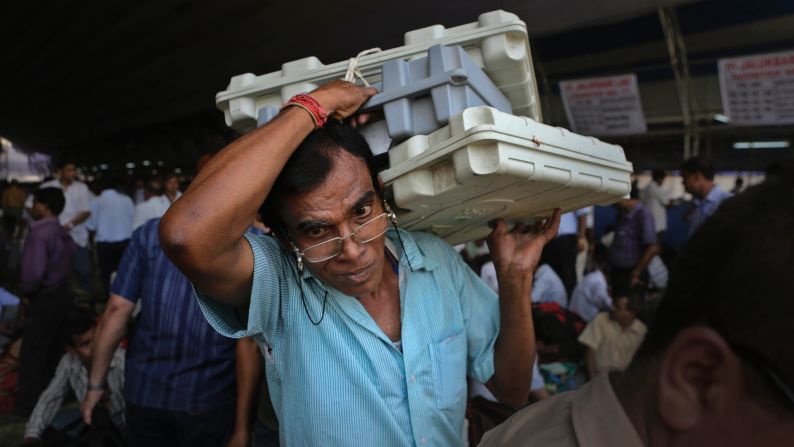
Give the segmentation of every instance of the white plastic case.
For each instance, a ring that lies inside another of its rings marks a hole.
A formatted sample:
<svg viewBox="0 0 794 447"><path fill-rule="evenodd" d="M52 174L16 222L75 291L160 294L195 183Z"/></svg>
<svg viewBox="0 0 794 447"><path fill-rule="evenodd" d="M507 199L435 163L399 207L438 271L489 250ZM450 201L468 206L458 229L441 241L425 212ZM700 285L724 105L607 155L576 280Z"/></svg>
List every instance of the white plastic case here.
<svg viewBox="0 0 794 447"><path fill-rule="evenodd" d="M397 59L410 59L425 56L430 47L436 45L460 45L483 70L510 102L514 114L541 120L538 93L532 65L526 26L516 15L500 10L480 14L477 22L451 28L435 25L406 33L404 46L361 57L359 67L369 83L381 82L381 67L387 61ZM242 131L247 131L256 127L260 109L269 110L278 109L293 95L310 91L322 84L344 76L348 65L347 59L327 66L314 56L285 63L280 71L259 76L249 73L234 76L226 90L216 94L216 106L224 112L227 125Z"/></svg>
<svg viewBox="0 0 794 447"><path fill-rule="evenodd" d="M428 135L415 136L389 150L390 168L380 173L398 208L397 213L402 228L429 231L454 244L482 238L489 234L488 222L496 217L514 221L525 221L548 216L557 207L569 211L596 204L611 204L627 196L630 191L632 168L620 146L605 143L595 138L578 135L562 128L545 125L528 118L515 116L489 107L474 107L450 118L450 124Z"/></svg>

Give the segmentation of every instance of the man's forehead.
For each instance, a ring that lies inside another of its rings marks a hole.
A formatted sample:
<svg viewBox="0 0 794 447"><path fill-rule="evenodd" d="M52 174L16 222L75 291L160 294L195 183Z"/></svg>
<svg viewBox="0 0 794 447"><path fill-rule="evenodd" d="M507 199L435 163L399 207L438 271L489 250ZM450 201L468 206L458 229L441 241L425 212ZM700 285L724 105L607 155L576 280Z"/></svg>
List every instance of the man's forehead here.
<svg viewBox="0 0 794 447"><path fill-rule="evenodd" d="M310 191L289 197L284 203L287 213L293 220L292 224L297 224L303 220L315 218L328 219L335 219L347 215L351 209L365 202L370 202L376 198L377 194L365 163L357 158L347 155L335 159L334 165L325 180L317 187Z"/></svg>

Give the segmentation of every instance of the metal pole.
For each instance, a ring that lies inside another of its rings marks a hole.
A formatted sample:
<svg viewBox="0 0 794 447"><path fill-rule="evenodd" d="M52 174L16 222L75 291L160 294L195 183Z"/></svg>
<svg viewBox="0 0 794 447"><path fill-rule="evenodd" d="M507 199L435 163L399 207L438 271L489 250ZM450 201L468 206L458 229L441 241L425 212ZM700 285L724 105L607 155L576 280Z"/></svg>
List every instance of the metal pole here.
<svg viewBox="0 0 794 447"><path fill-rule="evenodd" d="M684 159L698 154L700 140L697 127L696 112L696 102L692 92L691 79L684 38L678 22L674 7L664 7L657 10L664 33L672 70L674 74L675 82L681 108L684 128L683 153Z"/></svg>

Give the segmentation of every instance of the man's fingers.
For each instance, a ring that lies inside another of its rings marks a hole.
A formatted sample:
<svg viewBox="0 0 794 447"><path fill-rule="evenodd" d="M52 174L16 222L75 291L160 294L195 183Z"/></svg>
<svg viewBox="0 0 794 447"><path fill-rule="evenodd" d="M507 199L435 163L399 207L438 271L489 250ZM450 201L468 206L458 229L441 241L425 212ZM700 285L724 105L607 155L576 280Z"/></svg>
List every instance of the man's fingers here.
<svg viewBox="0 0 794 447"><path fill-rule="evenodd" d="M490 221L488 225L493 229L491 233L488 237L489 239L494 237L499 236L507 232L507 225L503 219L495 219L497 220Z"/></svg>
<svg viewBox="0 0 794 447"><path fill-rule="evenodd" d="M551 240L557 235L560 223L561 208L556 208L553 213L551 217L547 221L543 233L547 241Z"/></svg>
<svg viewBox="0 0 794 447"><path fill-rule="evenodd" d="M92 412L87 410L83 410L83 419L86 424L91 425L91 414Z"/></svg>

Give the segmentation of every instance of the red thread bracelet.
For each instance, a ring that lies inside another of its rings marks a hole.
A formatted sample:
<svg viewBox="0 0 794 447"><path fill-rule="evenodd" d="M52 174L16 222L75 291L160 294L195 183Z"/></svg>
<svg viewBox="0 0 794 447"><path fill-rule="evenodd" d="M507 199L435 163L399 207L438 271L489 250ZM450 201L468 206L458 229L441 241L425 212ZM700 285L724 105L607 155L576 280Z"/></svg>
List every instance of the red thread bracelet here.
<svg viewBox="0 0 794 447"><path fill-rule="evenodd" d="M282 109L293 106L301 108L307 111L311 117L315 125L315 129L323 127L326 123L328 118L327 112L323 108L316 99L306 94L299 94L294 96L284 105Z"/></svg>

